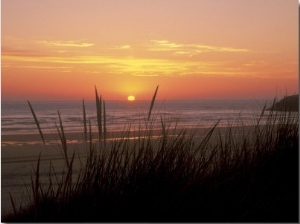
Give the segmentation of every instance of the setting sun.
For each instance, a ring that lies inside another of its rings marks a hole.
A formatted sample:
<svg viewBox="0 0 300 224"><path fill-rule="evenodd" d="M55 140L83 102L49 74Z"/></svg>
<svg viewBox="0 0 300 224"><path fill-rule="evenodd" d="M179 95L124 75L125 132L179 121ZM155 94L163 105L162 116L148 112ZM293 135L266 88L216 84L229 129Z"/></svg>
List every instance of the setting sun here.
<svg viewBox="0 0 300 224"><path fill-rule="evenodd" d="M127 97L128 101L134 101L135 100L135 96L131 95Z"/></svg>

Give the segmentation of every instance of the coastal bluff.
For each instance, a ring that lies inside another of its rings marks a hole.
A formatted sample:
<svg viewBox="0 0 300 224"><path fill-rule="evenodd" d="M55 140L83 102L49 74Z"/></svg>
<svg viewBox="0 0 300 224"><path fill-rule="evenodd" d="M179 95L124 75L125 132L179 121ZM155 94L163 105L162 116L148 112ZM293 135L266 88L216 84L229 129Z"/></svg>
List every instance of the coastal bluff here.
<svg viewBox="0 0 300 224"><path fill-rule="evenodd" d="M279 101L274 103L268 110L281 111L298 111L299 109L299 94L295 95L286 96L282 99Z"/></svg>

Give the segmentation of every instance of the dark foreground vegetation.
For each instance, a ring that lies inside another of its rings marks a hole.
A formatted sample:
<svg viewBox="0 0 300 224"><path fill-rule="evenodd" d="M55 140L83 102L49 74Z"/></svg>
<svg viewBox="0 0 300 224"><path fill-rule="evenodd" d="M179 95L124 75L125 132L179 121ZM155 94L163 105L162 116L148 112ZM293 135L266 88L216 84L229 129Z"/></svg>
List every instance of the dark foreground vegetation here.
<svg viewBox="0 0 300 224"><path fill-rule="evenodd" d="M266 115L265 108L253 127L254 131L247 132L245 128L238 136L234 135L236 128L229 126L225 135L221 135L216 128L217 124L209 130L204 138L199 139L196 134L192 134L183 129L170 128L161 118L161 138L153 140L152 126L153 122L151 114L155 98L156 91L145 123L146 129L146 135L139 134L136 140L128 140L129 132L124 131L122 139L106 142L105 107L104 101L96 95L99 141L92 143L91 138L90 124L86 120L85 113L83 108L86 142L88 146L86 161L78 174L72 173L74 156L67 156L67 146L61 121L57 130L60 136L65 159L67 172L61 177L57 177L53 172L49 174L49 182L41 183L39 176L39 160L35 174L32 178L32 203L28 206L19 209L12 203L15 211L2 217L2 221L11 222L40 222L44 221L51 222L59 221L78 222L150 222L154 221L181 222L298 222L298 186L298 157L298 116L290 112L280 113L271 111ZM266 125L261 125L263 116L267 118ZM38 125L37 118L33 112L35 118Z"/></svg>

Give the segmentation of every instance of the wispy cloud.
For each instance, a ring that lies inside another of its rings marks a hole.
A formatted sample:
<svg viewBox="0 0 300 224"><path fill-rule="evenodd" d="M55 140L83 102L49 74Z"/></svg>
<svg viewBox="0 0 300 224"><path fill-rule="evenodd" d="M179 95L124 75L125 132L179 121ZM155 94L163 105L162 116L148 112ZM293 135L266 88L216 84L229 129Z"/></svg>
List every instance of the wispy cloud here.
<svg viewBox="0 0 300 224"><path fill-rule="evenodd" d="M294 61L288 64L281 62L275 63L268 57L261 57L265 60L257 60L251 54L266 54L268 52L258 52L254 50L229 46L214 46L205 44L193 43L179 43L170 41L165 39L131 43L125 42L96 49L93 43L85 40L72 40L66 41L54 40L32 40L25 42L20 39L14 39L6 37L2 49L2 69L30 69L38 71L55 72L73 72L88 73L97 75L108 74L120 75L123 74L137 76L186 76L190 75L209 76L257 76L258 78L284 75L291 76L297 73L297 62ZM231 54L244 54L251 53L248 57L244 57L239 60L238 55ZM205 57L199 56L207 52L213 52ZM269 52L270 55L275 52Z"/></svg>
<svg viewBox="0 0 300 224"><path fill-rule="evenodd" d="M27 63L26 66L36 66L36 68L45 64L47 65L52 64L59 66L71 65L74 66L78 65L78 66L82 67L82 65L93 65L92 67L97 69L97 71L102 72L120 74L128 74L138 76L152 76L165 75L169 76L176 75L184 75L189 74L193 69L197 74L197 72L209 69L211 67L216 66L205 62L185 61L180 62L168 59L134 58L136 57L120 57L98 56L93 55L79 56L67 56L63 57L59 56L50 56L36 57L20 55L11 55L5 54L2 58L4 62L19 63Z"/></svg>
<svg viewBox="0 0 300 224"><path fill-rule="evenodd" d="M129 45L119 45L121 46L117 46L113 47L113 49L126 50L131 48L131 46Z"/></svg>
<svg viewBox="0 0 300 224"><path fill-rule="evenodd" d="M164 40L153 40L147 45L136 45L132 46L128 44L119 45L115 47L109 47L101 50L102 56L91 51L80 52L76 50L66 52L62 54L57 54L57 49L54 51L51 49L36 51L28 50L21 50L10 48L3 48L2 57L2 65L14 67L23 66L28 69L49 70L53 68L58 68L52 70L69 72L72 71L88 73L103 74L124 74L138 76L184 76L189 75L218 76L253 75L259 67L260 74L274 71L266 61L236 61L230 62L229 59L223 57L222 60L215 60L211 61L207 60L198 60L198 58L190 59L193 56L205 52L249 52L250 50L246 49L227 47L221 47L199 44L181 44ZM86 42L76 42L72 41L66 42L58 42L44 41L43 44L53 44L58 47L65 44L73 46L85 46ZM134 47L138 51L126 51ZM112 49L118 49L121 51L115 51ZM153 55L152 51L158 52ZM183 57L176 57L181 54Z"/></svg>
<svg viewBox="0 0 300 224"><path fill-rule="evenodd" d="M183 44L179 44L172 42L171 42L167 40L153 40L150 42L154 43L154 45L161 47L161 49L165 50L168 49L176 49L181 48L186 46Z"/></svg>
<svg viewBox="0 0 300 224"><path fill-rule="evenodd" d="M38 43L52 46L63 47L77 47L81 48L94 46L96 44L90 43L79 41L50 41L44 40L42 41L38 41Z"/></svg>
<svg viewBox="0 0 300 224"><path fill-rule="evenodd" d="M202 44L181 44L173 42L171 42L167 40L152 40L151 42L152 44L148 47L148 51L169 52L171 52L178 55L185 55L192 56L203 53L210 52L248 52L251 50L242 48L224 47L214 46Z"/></svg>
<svg viewBox="0 0 300 224"><path fill-rule="evenodd" d="M36 69L47 70L62 69L69 69L73 67L65 66L44 66L40 65L42 66L28 65L24 65L26 66L20 65L22 66L18 66L19 68L32 69Z"/></svg>
<svg viewBox="0 0 300 224"><path fill-rule="evenodd" d="M251 67L260 67L267 66L270 64L263 60L259 60L257 61L250 61L244 64L244 66Z"/></svg>
<svg viewBox="0 0 300 224"><path fill-rule="evenodd" d="M182 76L191 75L214 76L252 75L254 73L250 70L244 69L242 65L231 64L225 61L209 61L187 60L177 60L157 58L126 57L93 55L72 55L61 57L63 56L42 56L40 57L28 55L28 56L23 55L5 54L2 57L3 62L9 64L19 66L20 62L28 68L35 69L49 69L55 67L62 71L71 71L73 68L76 72L79 69L86 73L105 74L124 74L136 76ZM265 72L270 72L266 70Z"/></svg>

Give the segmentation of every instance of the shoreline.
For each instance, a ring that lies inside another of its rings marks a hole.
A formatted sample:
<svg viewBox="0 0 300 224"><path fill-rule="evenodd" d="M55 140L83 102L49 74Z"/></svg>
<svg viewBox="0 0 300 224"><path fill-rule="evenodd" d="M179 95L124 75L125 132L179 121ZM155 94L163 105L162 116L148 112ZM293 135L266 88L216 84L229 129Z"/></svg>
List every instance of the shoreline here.
<svg viewBox="0 0 300 224"><path fill-rule="evenodd" d="M23 134L1 134L1 160L2 164L15 161L33 160L36 161L40 152L42 152L42 156L51 160L51 157L61 156L62 148L58 133L44 133L45 145L44 144L39 133L29 133ZM89 133L87 134L88 142L85 142L83 132L67 132L65 134L69 151L75 150L83 153L88 148L89 142ZM214 136L224 136L229 128L231 128L231 132L236 136L241 136L245 134L253 132L255 125L249 125L243 126L216 127L211 137L211 141L215 141ZM175 130L171 127L167 133L170 137L179 133L183 130L185 130L185 135L188 136L193 135L194 137L195 143L200 142L208 133L213 127L207 128L179 128ZM115 131L107 133L107 142L109 142L120 139L128 139L132 141L140 136L147 136L147 134L144 130L140 131L131 130L127 136L125 131ZM155 129L151 131L152 140L162 137L162 129ZM92 132L92 143L98 143L98 132ZM260 125L261 127L265 125Z"/></svg>
<svg viewBox="0 0 300 224"><path fill-rule="evenodd" d="M19 145L17 146L28 145L44 145L41 137L39 133L12 133L14 134L7 133L5 134L1 133L1 147L5 147ZM120 131L119 130L107 132L107 141L116 140L125 136L125 133L129 132L129 137L135 137L147 135L148 131L146 130L129 130L131 131L126 130ZM208 127L182 127L184 128L179 127L175 129L175 133L178 133L183 130L188 134L195 133L204 135L214 127L212 126ZM68 143L73 144L80 143L84 143L84 133L81 131L76 131L72 132L64 132ZM234 130L242 130L247 132L253 129L257 125L251 124L252 125L234 126L221 127L217 126L214 132L219 132L223 135L229 127ZM60 144L60 141L58 133L43 133L46 145L50 145L54 143ZM151 129L151 136L161 136L162 131L161 127L156 129ZM93 130L92 135L93 142L98 142L98 132L94 131ZM174 133L174 128L172 127L168 131L168 133ZM87 138L90 139L90 133L87 133ZM259 127L265 126L264 124L260 124Z"/></svg>

